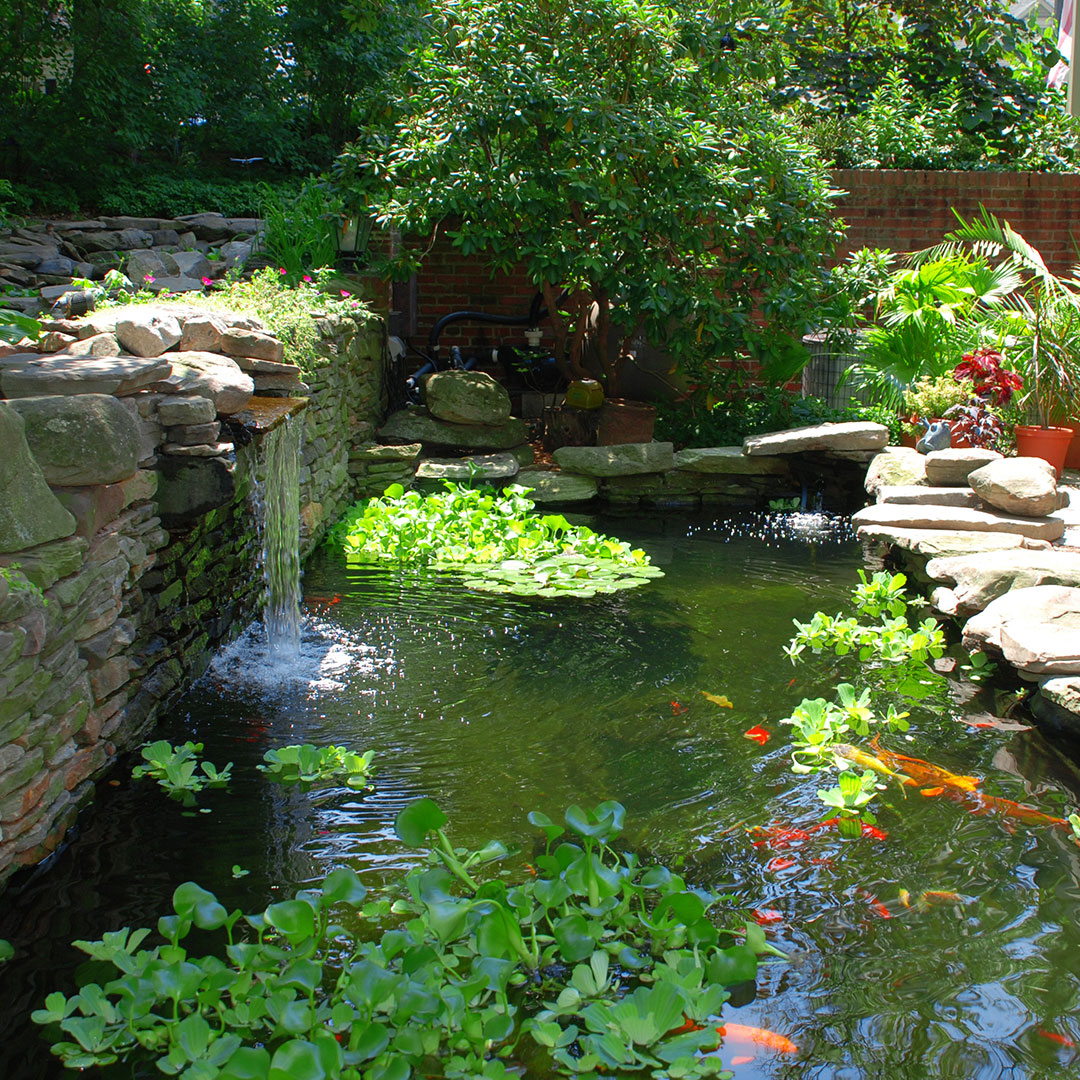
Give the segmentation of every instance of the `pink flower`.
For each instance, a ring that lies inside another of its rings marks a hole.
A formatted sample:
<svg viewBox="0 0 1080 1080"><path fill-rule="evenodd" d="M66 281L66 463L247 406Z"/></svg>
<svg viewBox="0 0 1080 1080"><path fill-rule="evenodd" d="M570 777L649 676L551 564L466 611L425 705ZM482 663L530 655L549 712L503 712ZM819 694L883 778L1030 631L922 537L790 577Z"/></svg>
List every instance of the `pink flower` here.
<svg viewBox="0 0 1080 1080"><path fill-rule="evenodd" d="M213 284L213 278L203 276L201 280L204 286L209 286Z"/></svg>
<svg viewBox="0 0 1080 1080"><path fill-rule="evenodd" d="M307 283L311 283L312 279L310 275L304 275L302 279L303 281Z"/></svg>
<svg viewBox="0 0 1080 1080"><path fill-rule="evenodd" d="M340 295L344 298L350 297L352 293L346 290L341 290Z"/></svg>
<svg viewBox="0 0 1080 1080"><path fill-rule="evenodd" d="M152 283L156 280L153 275L148 273L148 274L144 275L144 282L148 283Z"/></svg>
<svg viewBox="0 0 1080 1080"><path fill-rule="evenodd" d="M279 267L279 274L281 275L285 275L287 270L283 267Z"/></svg>

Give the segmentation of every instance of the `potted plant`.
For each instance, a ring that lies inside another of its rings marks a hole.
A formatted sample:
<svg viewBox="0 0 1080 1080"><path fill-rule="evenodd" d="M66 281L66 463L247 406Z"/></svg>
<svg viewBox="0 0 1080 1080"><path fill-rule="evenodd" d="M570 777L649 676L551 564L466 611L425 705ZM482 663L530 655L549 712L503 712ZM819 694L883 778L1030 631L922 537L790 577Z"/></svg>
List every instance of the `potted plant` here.
<svg viewBox="0 0 1080 1080"><path fill-rule="evenodd" d="M947 235L944 244L917 255L916 260L942 258L962 248L976 249L989 257L1003 256L1001 266L1013 269L1018 285L984 315L984 325L995 334L999 347L1005 349L1023 380L1023 391L1017 400L1030 424L1015 426L1017 449L1022 456L1039 456L1052 463L1060 475L1074 431L1054 421L1074 415L1080 399L1080 296L1070 282L1049 271L1040 253L1009 225L981 207L979 216Z"/></svg>
<svg viewBox="0 0 1080 1080"><path fill-rule="evenodd" d="M607 398L621 397L623 379L642 341L663 345L676 357L701 349L728 362L749 359L786 381L808 357L799 342L815 314L823 283L821 268L838 239L827 172L799 149L786 120L755 96L721 92L718 83L731 78L717 23L686 18L675 8L594 0L538 5L517 0L458 0L433 4L422 41L393 89L383 129L366 132L338 156L333 181L349 199L364 200L377 224L399 230L406 241L386 257L387 270L401 277L418 268L437 239L444 235L465 256L482 258L493 275L518 274L515 283L541 291L554 338L553 356L567 380L599 376ZM586 367L586 341L591 337L597 372Z"/></svg>

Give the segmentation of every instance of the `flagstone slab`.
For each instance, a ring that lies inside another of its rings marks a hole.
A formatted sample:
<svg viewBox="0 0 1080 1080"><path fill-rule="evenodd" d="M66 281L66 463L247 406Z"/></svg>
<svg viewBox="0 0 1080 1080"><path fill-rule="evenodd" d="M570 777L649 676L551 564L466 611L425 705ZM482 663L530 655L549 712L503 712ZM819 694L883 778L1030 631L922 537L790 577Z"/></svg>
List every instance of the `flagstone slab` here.
<svg viewBox="0 0 1080 1080"><path fill-rule="evenodd" d="M1031 545L1050 546L1047 542L1032 540L1019 534L977 532L960 530L918 529L877 526L863 526L858 531L858 539L896 547L926 559L1027 547Z"/></svg>
<svg viewBox="0 0 1080 1080"><path fill-rule="evenodd" d="M591 477L551 470L526 469L519 471L515 479L516 484L532 489L529 498L539 505L584 502L594 499L598 492L598 481Z"/></svg>
<svg viewBox="0 0 1080 1080"><path fill-rule="evenodd" d="M666 472L674 469L674 453L673 444L669 442L650 442L646 443L629 443L606 446L566 446L555 450L552 456L561 468L574 473L600 478Z"/></svg>
<svg viewBox="0 0 1080 1080"><path fill-rule="evenodd" d="M844 422L823 424L746 437L743 443L743 453L751 456L792 454L810 451L871 451L884 449L888 441L888 429L883 425L871 422Z"/></svg>
<svg viewBox="0 0 1080 1080"><path fill-rule="evenodd" d="M884 485L877 490L877 503L882 504L909 505L935 505L979 509L983 504L976 493L969 489L953 487L932 487L913 484L911 485Z"/></svg>
<svg viewBox="0 0 1080 1080"><path fill-rule="evenodd" d="M781 456L747 456L740 445L708 448L686 448L674 454L674 468L688 472L724 474L728 475L787 476L791 472L788 460Z"/></svg>
<svg viewBox="0 0 1080 1080"><path fill-rule="evenodd" d="M1055 541L1063 535L1065 527L1063 520L1052 518L1034 519L960 507L905 505L880 503L858 511L852 518L852 524L858 529L864 526L927 529L992 533L1013 533L1039 540Z"/></svg>
<svg viewBox="0 0 1080 1080"><path fill-rule="evenodd" d="M22 353L0 359L0 393L7 398L13 398L94 393L120 396L134 393L167 378L172 370L171 360L166 358L145 358L129 356L72 356L62 353L44 356L34 353Z"/></svg>
<svg viewBox="0 0 1080 1080"><path fill-rule="evenodd" d="M997 598L1012 590L1043 585L1057 585L1080 587L1080 552L1056 550L1006 549L994 551L980 551L971 556L966 555L934 558L926 565L926 573L932 580L946 582L948 587L935 590L933 598L937 608L947 614L968 617L984 609Z"/></svg>

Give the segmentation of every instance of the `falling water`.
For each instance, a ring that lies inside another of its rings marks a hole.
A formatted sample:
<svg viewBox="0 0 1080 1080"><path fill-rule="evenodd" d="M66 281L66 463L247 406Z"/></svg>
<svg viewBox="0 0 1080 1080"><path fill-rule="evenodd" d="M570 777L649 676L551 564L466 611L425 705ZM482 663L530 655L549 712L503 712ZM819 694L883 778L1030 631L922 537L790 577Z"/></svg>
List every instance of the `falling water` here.
<svg viewBox="0 0 1080 1080"><path fill-rule="evenodd" d="M257 499L263 550L262 557L265 602L263 618L270 658L276 661L293 661L299 656L300 647L299 470L303 418L302 414L289 417L267 434L262 445L264 474Z"/></svg>

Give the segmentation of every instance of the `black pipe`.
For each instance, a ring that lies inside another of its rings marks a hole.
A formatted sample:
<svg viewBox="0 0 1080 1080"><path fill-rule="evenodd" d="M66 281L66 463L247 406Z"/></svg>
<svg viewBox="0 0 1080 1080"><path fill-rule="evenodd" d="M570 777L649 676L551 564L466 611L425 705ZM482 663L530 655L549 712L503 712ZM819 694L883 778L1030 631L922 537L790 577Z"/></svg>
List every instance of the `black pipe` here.
<svg viewBox="0 0 1080 1080"><path fill-rule="evenodd" d="M449 313L437 321L430 332L427 345L429 350L438 350L438 339L444 329L455 322L464 321L471 321L495 325L510 326L528 326L535 325L536 319L546 315L546 309L541 309L537 317L533 315L532 308L530 314L523 316L495 315L477 311L466 310Z"/></svg>

